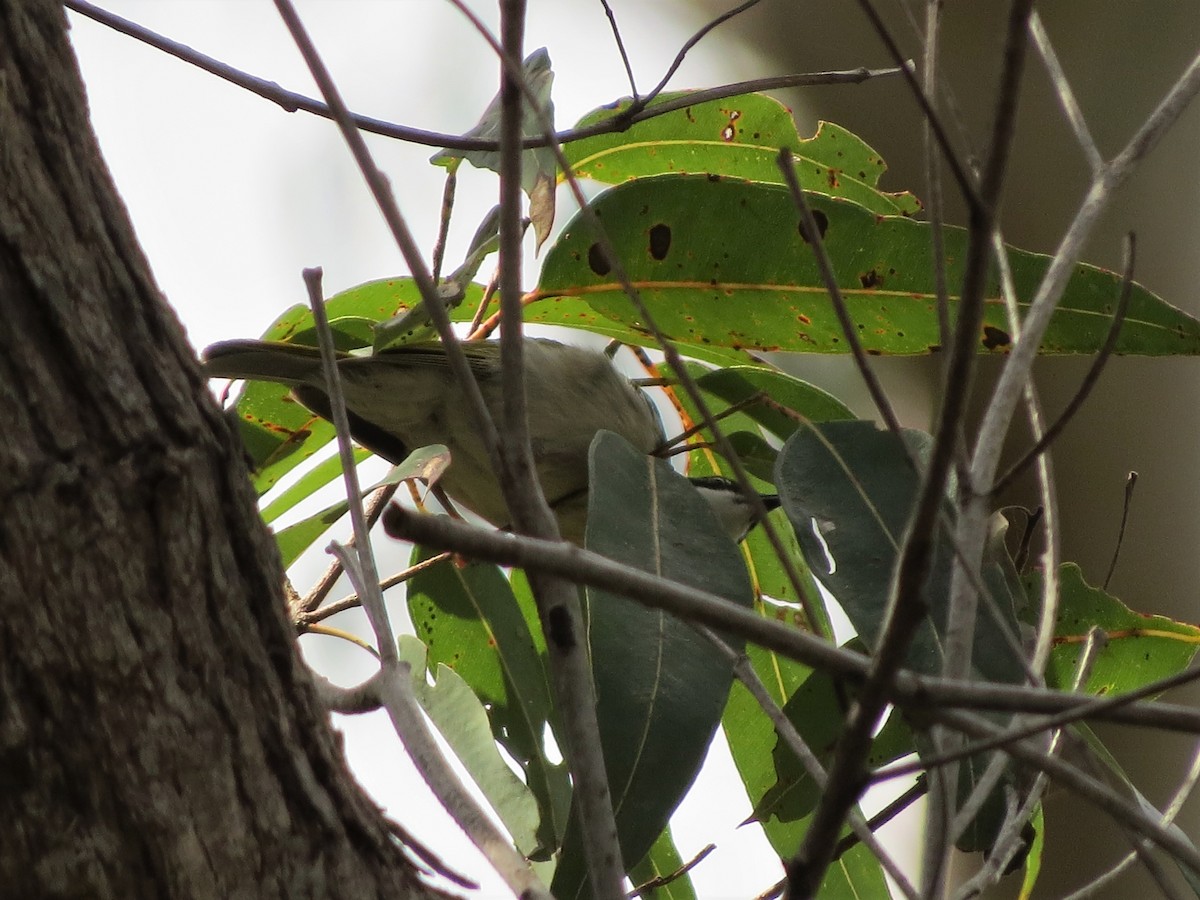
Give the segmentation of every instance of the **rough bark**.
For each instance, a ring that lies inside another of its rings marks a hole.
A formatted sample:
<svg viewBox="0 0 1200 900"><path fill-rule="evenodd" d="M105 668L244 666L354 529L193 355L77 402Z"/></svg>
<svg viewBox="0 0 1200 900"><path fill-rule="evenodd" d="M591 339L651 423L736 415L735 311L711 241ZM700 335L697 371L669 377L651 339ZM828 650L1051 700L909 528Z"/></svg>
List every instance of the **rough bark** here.
<svg viewBox="0 0 1200 900"><path fill-rule="evenodd" d="M426 894L380 816L351 779L284 620L279 557L256 514L238 449L208 392L178 323L157 292L91 133L78 68L65 37L65 13L51 0L8 0L0 4L0 895L15 897L388 897Z"/></svg>

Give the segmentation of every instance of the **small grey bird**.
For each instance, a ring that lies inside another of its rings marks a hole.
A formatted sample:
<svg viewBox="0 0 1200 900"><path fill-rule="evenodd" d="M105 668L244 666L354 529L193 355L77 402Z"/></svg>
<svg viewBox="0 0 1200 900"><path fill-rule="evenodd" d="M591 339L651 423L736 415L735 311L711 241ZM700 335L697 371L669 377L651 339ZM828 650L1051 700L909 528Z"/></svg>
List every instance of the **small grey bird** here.
<svg viewBox="0 0 1200 900"><path fill-rule="evenodd" d="M341 355L338 365L353 438L362 446L395 464L404 459L410 450L438 442L450 448L451 463L440 482L450 497L500 528L508 524L508 513L485 449L472 424L463 392L450 370L443 345L434 341L398 346L370 356ZM524 352L529 429L536 470L546 499L557 515L564 538L581 544L585 526L589 447L597 431L610 430L647 455L663 442L661 422L649 399L611 365L604 353L539 338L526 338ZM328 419L330 411L318 349L297 344L251 340L231 340L209 346L204 353L204 371L211 377L273 381L290 387L297 400L316 414ZM750 505L732 482L723 478L692 479L733 539L740 541L756 522ZM499 419L503 404L499 346L494 342L469 342L462 345L491 415ZM779 505L776 497L764 497L769 509Z"/></svg>

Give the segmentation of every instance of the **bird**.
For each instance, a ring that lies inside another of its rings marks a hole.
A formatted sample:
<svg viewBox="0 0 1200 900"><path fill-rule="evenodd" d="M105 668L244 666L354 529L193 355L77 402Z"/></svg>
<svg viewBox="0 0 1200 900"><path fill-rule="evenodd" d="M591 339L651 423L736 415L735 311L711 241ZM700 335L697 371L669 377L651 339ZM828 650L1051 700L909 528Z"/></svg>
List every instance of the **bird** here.
<svg viewBox="0 0 1200 900"><path fill-rule="evenodd" d="M509 526L508 511L483 442L475 430L464 392L449 366L446 349L440 342L428 341L396 346L367 356L339 353L337 363L352 436L363 447L396 465L416 448L441 443L450 450L451 463L439 482L451 498L497 527ZM615 432L641 453L650 454L664 441L662 422L649 397L618 372L605 353L545 338L523 338L527 412L534 463L544 495L557 516L563 537L583 544L589 468L588 455L593 438L600 429ZM213 343L203 353L204 371L210 377L272 381L287 386L298 401L319 417L331 418L320 353L315 347L289 342L237 339ZM740 541L758 521L758 510L731 480L718 476L691 479L732 539ZM490 340L460 344L493 420L501 417L503 401L499 344ZM780 505L775 495L761 495L768 511Z"/></svg>

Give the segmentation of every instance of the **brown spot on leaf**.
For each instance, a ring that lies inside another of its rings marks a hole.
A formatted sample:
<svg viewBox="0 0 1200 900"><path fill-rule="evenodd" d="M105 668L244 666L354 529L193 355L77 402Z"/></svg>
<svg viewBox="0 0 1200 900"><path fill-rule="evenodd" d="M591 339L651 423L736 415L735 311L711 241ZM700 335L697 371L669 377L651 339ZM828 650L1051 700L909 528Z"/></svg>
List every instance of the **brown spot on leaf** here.
<svg viewBox="0 0 1200 900"><path fill-rule="evenodd" d="M611 266L602 248L599 243L593 243L588 250L588 263L593 272L599 276L606 276L611 270Z"/></svg>
<svg viewBox="0 0 1200 900"><path fill-rule="evenodd" d="M812 216L816 224L819 237L824 239L829 224L827 215L822 211L815 208L812 212ZM805 243L812 243L811 237L807 231L804 223L802 220L798 226L800 235Z"/></svg>
<svg viewBox="0 0 1200 900"><path fill-rule="evenodd" d="M876 269L873 268L867 272L859 274L859 279L861 284L864 289L873 289L881 287L884 281L883 276L878 273Z"/></svg>
<svg viewBox="0 0 1200 900"><path fill-rule="evenodd" d="M654 259L660 261L665 259L670 249L672 234L670 226L660 223L653 226L649 231L649 252Z"/></svg>
<svg viewBox="0 0 1200 900"><path fill-rule="evenodd" d="M1011 336L1005 331L990 325L985 325L983 329L983 338L982 342L985 348L991 350L1009 346L1012 342Z"/></svg>

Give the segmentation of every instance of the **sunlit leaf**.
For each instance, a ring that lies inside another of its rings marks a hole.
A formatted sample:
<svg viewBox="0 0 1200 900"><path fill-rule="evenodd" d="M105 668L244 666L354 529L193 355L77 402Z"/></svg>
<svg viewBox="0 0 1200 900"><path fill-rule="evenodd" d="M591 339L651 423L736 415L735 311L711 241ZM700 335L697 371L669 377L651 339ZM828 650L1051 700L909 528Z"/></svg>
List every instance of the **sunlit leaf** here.
<svg viewBox="0 0 1200 900"><path fill-rule="evenodd" d="M776 159L781 147L792 149L800 182L805 189L850 199L879 214L914 214L921 205L909 192L893 194L880 191L877 184L887 167L881 157L855 135L835 123L821 122L814 136L801 139L790 109L764 94L748 94L696 104L637 123L624 130L575 141L563 147L576 175L614 184L636 178L662 174L714 174L761 182L784 184ZM630 107L629 97L593 111L576 123L578 129L618 117ZM686 98L687 93L666 93L651 106Z"/></svg>
<svg viewBox="0 0 1200 900"><path fill-rule="evenodd" d="M593 205L614 244L617 257L660 328L681 346L718 346L761 351L846 352L846 343L810 249L801 235L790 192L781 186L692 176L660 176L623 183L598 197ZM940 349L928 224L897 216L879 216L856 204L813 194L809 196L844 299L866 349L879 354L927 354ZM583 298L597 313L638 330L646 331L589 226L578 216L564 230L547 255L538 287L530 299L567 296ZM1041 344L1041 353L1096 353L1108 332L1121 278L1117 274L1081 264L1076 269ZM1135 284L1116 352L1147 355L1200 353L1200 322ZM976 344L980 351L1007 352L1013 343L995 280L987 285L985 319ZM1019 303L1028 304L1050 258L1013 249L1010 256ZM948 283L952 291L962 283L967 233L949 226L944 233Z"/></svg>
<svg viewBox="0 0 1200 900"><path fill-rule="evenodd" d="M1102 630L1106 639L1095 655L1084 691L1093 694L1124 693L1182 671L1190 664L1200 646L1200 627L1159 616L1135 613L1116 598L1086 583L1078 566L1069 562L1060 567L1060 605L1048 679L1053 686L1065 688L1070 686L1090 629L1094 626ZM1040 596L1042 574L1034 572L1026 577L1030 596Z"/></svg>

